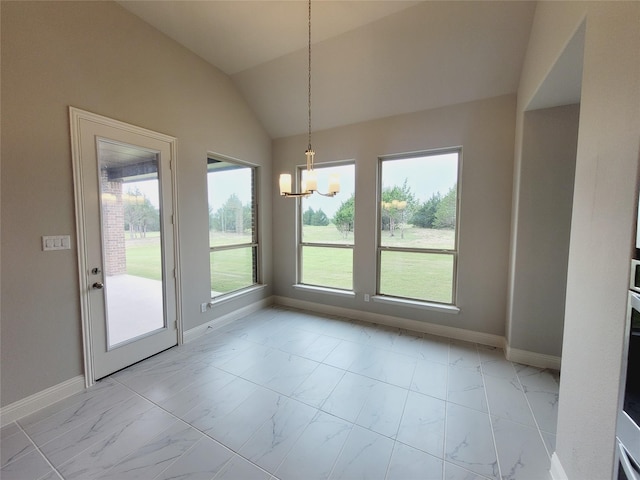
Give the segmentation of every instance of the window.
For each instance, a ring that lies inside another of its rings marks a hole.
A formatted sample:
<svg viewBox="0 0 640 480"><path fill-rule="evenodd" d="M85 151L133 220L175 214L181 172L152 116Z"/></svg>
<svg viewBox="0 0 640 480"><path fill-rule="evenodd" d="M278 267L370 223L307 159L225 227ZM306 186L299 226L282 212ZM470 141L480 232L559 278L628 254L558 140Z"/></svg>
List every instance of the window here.
<svg viewBox="0 0 640 480"><path fill-rule="evenodd" d="M317 194L301 198L300 209L300 259L299 282L308 285L348 290L353 290L354 203L355 165L351 164L334 165L315 168L318 179L318 184L321 189L329 184L329 175L338 173L342 190L334 197L324 197Z"/></svg>
<svg viewBox="0 0 640 480"><path fill-rule="evenodd" d="M452 305L455 301L457 253L458 186L460 150L450 150L381 158L380 163L378 246L378 279L377 294L386 296Z"/></svg>
<svg viewBox="0 0 640 480"><path fill-rule="evenodd" d="M211 294L212 298L255 285L258 281L258 250L256 220L257 216L255 194L256 168L227 160L209 158L207 164L210 264Z"/></svg>

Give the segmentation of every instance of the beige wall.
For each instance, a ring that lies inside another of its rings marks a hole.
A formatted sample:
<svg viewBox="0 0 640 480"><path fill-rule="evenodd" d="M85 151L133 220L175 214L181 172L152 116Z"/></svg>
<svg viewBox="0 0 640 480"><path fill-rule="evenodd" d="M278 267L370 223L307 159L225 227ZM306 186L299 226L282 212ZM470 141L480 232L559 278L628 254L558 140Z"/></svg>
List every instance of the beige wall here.
<svg viewBox="0 0 640 480"><path fill-rule="evenodd" d="M265 281L271 283L271 178L270 157L271 141L227 76L214 68L112 2L2 2L2 200L2 289L1 332L2 396L0 402L3 406L83 374L73 190L68 115L70 105L179 138L177 169L183 296L183 321L186 330L271 294L269 288L201 315L199 303L209 301L208 232L206 192L206 153L212 151L261 165L260 203ZM41 235L71 234L72 250L41 252Z"/></svg>
<svg viewBox="0 0 640 480"><path fill-rule="evenodd" d="M278 267L274 275L274 292L279 295L300 300L461 328L500 336L504 334L514 138L515 112L515 96L502 96L495 98L352 125L313 133L313 144L318 162L354 159L356 167L356 208L354 262L354 281L355 299L312 293L291 288L296 283L295 202L280 196L274 190L274 260ZM376 183L378 156L441 148L462 145L463 153L460 193L461 197L458 279L458 302L461 312L457 315L363 301L363 293L375 294L376 282ZM301 162L306 145L306 135L274 140L274 173L294 170ZM343 201L337 196L335 202Z"/></svg>
<svg viewBox="0 0 640 480"><path fill-rule="evenodd" d="M516 167L518 173L521 159L524 111L573 34L586 17L583 74L568 269L556 457L553 466L561 465L569 479L596 480L611 478L614 466L614 444L628 284L637 202L638 165L640 150L640 2L541 2L537 8L519 92Z"/></svg>
<svg viewBox="0 0 640 480"><path fill-rule="evenodd" d="M566 283L579 117L579 105L570 105L527 112L524 117L523 141L519 180L516 242L518 248L512 247L515 263L513 285L513 307L509 317L510 325L508 341L510 347L530 352L561 357Z"/></svg>

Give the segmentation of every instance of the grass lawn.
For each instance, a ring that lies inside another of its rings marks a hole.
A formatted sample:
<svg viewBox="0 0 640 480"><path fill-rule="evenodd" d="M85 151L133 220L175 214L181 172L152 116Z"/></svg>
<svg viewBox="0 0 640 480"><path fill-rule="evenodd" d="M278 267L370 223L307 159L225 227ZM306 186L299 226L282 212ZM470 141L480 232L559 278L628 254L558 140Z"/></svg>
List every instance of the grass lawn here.
<svg viewBox="0 0 640 480"><path fill-rule="evenodd" d="M446 303L450 303L453 279L453 255L447 255L384 251L380 268L381 274L380 294ZM349 249L304 246L303 251L303 265L302 280L305 284L331 287L351 290L353 274L353 251ZM213 291L224 293L252 285L253 257L251 247L221 251L210 254L211 287ZM146 239L127 239L127 274L158 280L161 280L161 255L159 237L156 232L149 232ZM393 238L388 231L383 232L383 245L411 247L450 248L455 240L454 231L407 228L402 233L397 229ZM333 225L323 227L313 226L304 226L304 239L308 242L337 243L353 243L353 233L345 240ZM211 237L217 245L251 242L250 236L215 232Z"/></svg>
<svg viewBox="0 0 640 480"><path fill-rule="evenodd" d="M224 293L236 290L250 286L254 284L253 275L253 247L248 247L229 250L218 251L210 253L211 290L220 293Z"/></svg>
<svg viewBox="0 0 640 480"><path fill-rule="evenodd" d="M126 239L126 248L127 274L155 280L162 280L162 262L160 242L160 238L157 234L156 236L148 237L144 239Z"/></svg>

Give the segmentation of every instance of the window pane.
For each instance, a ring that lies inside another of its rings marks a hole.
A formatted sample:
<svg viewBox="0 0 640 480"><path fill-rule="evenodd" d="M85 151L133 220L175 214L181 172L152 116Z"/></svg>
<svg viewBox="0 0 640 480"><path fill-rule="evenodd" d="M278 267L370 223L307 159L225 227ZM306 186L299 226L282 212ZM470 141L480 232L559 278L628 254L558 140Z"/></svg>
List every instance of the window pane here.
<svg viewBox="0 0 640 480"><path fill-rule="evenodd" d="M253 168L209 159L207 179L208 183L209 231L210 247L241 244L253 243L254 239L253 182Z"/></svg>
<svg viewBox="0 0 640 480"><path fill-rule="evenodd" d="M312 285L343 289L352 290L353 266L353 251L349 248L342 248L320 247L302 246L302 274L301 283Z"/></svg>
<svg viewBox="0 0 640 480"><path fill-rule="evenodd" d="M383 160L381 174L382 184L380 218L380 245L385 246L416 248L443 249L454 250L457 209L458 152L388 160Z"/></svg>
<svg viewBox="0 0 640 480"><path fill-rule="evenodd" d="M256 283L255 271L256 247L240 247L228 250L210 252L211 288L213 297L226 293L253 285Z"/></svg>
<svg viewBox="0 0 640 480"><path fill-rule="evenodd" d="M355 168L353 164L316 168L319 189L324 193L328 190L329 176L333 174L339 175L341 190L335 197L325 197L315 194L309 196L302 199L302 242L307 243L326 243L353 244L354 240L353 230L354 224L354 178Z"/></svg>
<svg viewBox="0 0 640 480"><path fill-rule="evenodd" d="M448 304L452 303L454 260L454 256L450 254L421 253L392 251L382 251L380 269L380 294Z"/></svg>

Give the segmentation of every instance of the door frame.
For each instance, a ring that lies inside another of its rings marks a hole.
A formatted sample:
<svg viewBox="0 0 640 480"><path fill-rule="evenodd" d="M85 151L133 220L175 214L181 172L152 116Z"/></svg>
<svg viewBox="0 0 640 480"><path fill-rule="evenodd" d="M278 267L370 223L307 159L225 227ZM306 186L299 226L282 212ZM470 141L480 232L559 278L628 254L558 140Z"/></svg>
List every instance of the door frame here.
<svg viewBox="0 0 640 480"><path fill-rule="evenodd" d="M69 110L75 205L77 252L79 280L79 293L82 329L85 384L87 388L95 383L94 362L90 306L90 295L89 280L87 274L89 268L87 240L87 228L85 224L85 205L81 148L80 123L85 120L131 133L152 138L169 144L171 155L169 166L172 194L172 217L173 245L176 312L177 340L179 345L183 344L182 301L182 293L180 277L179 235L178 220L176 160L177 156L177 138L156 132L70 106Z"/></svg>

